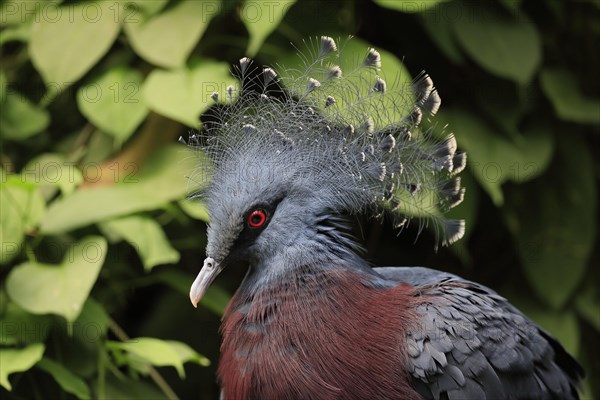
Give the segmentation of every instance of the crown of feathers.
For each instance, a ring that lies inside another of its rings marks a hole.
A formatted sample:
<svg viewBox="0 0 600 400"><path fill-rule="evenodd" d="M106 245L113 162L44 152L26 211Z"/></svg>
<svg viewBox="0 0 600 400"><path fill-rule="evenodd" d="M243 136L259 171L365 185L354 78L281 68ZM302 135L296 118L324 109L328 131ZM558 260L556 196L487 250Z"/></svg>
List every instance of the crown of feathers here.
<svg viewBox="0 0 600 400"><path fill-rule="evenodd" d="M212 161L211 174L212 180L202 196L217 196L222 199L236 194L224 191L233 185L242 190L253 190L257 185L248 174L249 168L269 170L268 190L304 190L333 212L352 213L371 211L376 215L391 214L397 228L404 228L413 217L419 217L420 229L430 223L444 246L461 238L464 233L464 221L444 219L444 212L460 203L465 195L457 175L466 166L466 154L457 150L457 144L453 134L435 135L433 128L425 129L421 127L422 120L434 116L442 102L430 77L423 73L409 85L389 84L381 75L381 56L374 48L367 48L360 58L345 53L332 38L324 36L308 44L309 51L300 55L303 66L299 69L256 67L249 58L242 58L232 73L239 79L239 87L229 86L223 94L213 93L212 98L217 104L206 114L203 131L190 137L190 144L203 150Z"/></svg>

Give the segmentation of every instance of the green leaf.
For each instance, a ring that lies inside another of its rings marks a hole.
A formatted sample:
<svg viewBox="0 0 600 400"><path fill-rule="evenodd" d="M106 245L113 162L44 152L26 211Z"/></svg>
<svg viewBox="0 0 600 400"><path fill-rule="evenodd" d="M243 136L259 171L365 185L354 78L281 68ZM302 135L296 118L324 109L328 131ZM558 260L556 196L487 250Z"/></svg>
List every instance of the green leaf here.
<svg viewBox="0 0 600 400"><path fill-rule="evenodd" d="M54 317L55 322L52 331L52 343L55 348L60 349L60 362L63 367L86 379L92 379L99 371L101 360L105 352L104 345L107 333L109 318L104 308L90 296L85 302L81 312L74 322L68 322ZM115 303L108 299L104 299L108 306L113 307ZM111 262L109 257L106 267Z"/></svg>
<svg viewBox="0 0 600 400"><path fill-rule="evenodd" d="M42 357L46 347L41 343L37 343L28 346L22 349L14 349L0 348L0 375L0 385L1 385L8 390L13 390L7 376L13 373L26 371L33 367Z"/></svg>
<svg viewBox="0 0 600 400"><path fill-rule="evenodd" d="M162 115L192 127L198 128L200 114L214 104L210 94L216 92L225 93L227 86L235 82L229 71L229 67L227 63L204 60L199 62L194 62L188 67L167 71L157 69L152 72L145 81L143 88L143 94L149 107L154 111Z"/></svg>
<svg viewBox="0 0 600 400"><path fill-rule="evenodd" d="M458 18L454 20L453 29L457 39L467 54L489 72L498 76L513 80L522 85L529 83L538 68L542 58L542 47L540 37L534 24L525 17L523 13L513 16L506 16L493 12L486 7L477 6L469 12L465 11L465 18Z"/></svg>
<svg viewBox="0 0 600 400"><path fill-rule="evenodd" d="M534 321L554 335L570 354L578 354L580 342L580 333L578 321L574 313L569 311L559 312L555 312L546 309L535 312L531 310L528 314Z"/></svg>
<svg viewBox="0 0 600 400"><path fill-rule="evenodd" d="M113 3L100 1L71 4L59 7L55 18L38 18L33 22L29 49L32 62L42 76L47 87L53 91L60 92L79 79L96 64L101 57L108 51L117 37L120 29L120 22Z"/></svg>
<svg viewBox="0 0 600 400"><path fill-rule="evenodd" d="M548 167L551 161L555 151L555 143L553 134L553 130L548 124L538 125L530 124L522 129L523 134L515 138L515 144L516 148L512 158L508 167L510 172L509 176L509 180L517 183L521 183L529 181L541 175Z"/></svg>
<svg viewBox="0 0 600 400"><path fill-rule="evenodd" d="M111 158L115 151L115 142L114 137L105 133L100 130L96 130L92 135L87 145L87 150L83 158L79 163L83 168L92 168ZM115 180L119 181L119 175L115 175ZM89 149L93 149L93 151L89 151ZM101 179L100 175L97 179ZM115 167L119 167L116 164ZM96 177L96 174L92 175Z"/></svg>
<svg viewBox="0 0 600 400"><path fill-rule="evenodd" d="M61 1L57 1L47 0L43 2L28 0L5 0L0 5L0 26L7 26L28 25L34 18L40 18L39 12L41 8L50 6L53 7Z"/></svg>
<svg viewBox="0 0 600 400"><path fill-rule="evenodd" d="M65 391L74 395L79 399L91 399L91 392L85 381L59 363L54 361L46 357L39 362L37 366L52 376L61 387Z"/></svg>
<svg viewBox="0 0 600 400"><path fill-rule="evenodd" d="M540 77L541 86L546 96L552 104L557 115L563 120L572 122L598 125L600 122L600 99L596 98L588 98L583 95L576 79L572 73L566 70L554 68L546 68L541 72Z"/></svg>
<svg viewBox="0 0 600 400"><path fill-rule="evenodd" d="M588 279L584 281L583 286L575 299L575 304L578 314L583 318L598 331L600 332L600 294L597 286L593 279Z"/></svg>
<svg viewBox="0 0 600 400"><path fill-rule="evenodd" d="M210 360L195 351L188 345L182 342L177 341L167 340L166 342L177 352L183 362L193 362L205 367L210 365Z"/></svg>
<svg viewBox="0 0 600 400"><path fill-rule="evenodd" d="M133 69L123 66L119 66L109 69L96 80L80 88L77 93L77 103L80 110L92 123L103 131L115 137L119 145L126 141L147 115L149 111L140 95L140 90L143 79L141 73Z"/></svg>
<svg viewBox="0 0 600 400"><path fill-rule="evenodd" d="M248 56L255 56L268 36L279 26L285 15L297 0L281 0L276 2L267 0L253 0L251 1L245 1L240 12L240 18L249 32L250 38L246 52Z"/></svg>
<svg viewBox="0 0 600 400"><path fill-rule="evenodd" d="M207 160L202 153L196 152L192 154L179 144L173 144L162 148L150 156L139 173L135 173L129 176L122 181L112 186L78 190L70 195L55 201L50 205L47 213L41 222L40 231L45 234L57 234L116 217L142 211L152 210L162 207L165 203L183 198L188 193L198 189L207 182L200 179L190 181L187 177L194 171L201 171Z"/></svg>
<svg viewBox="0 0 600 400"><path fill-rule="evenodd" d="M134 247L142 259L144 266L147 271L158 265L165 264L173 264L178 262L180 257L179 252L171 246L160 225L152 219L146 216L134 215L103 222L100 226L103 231L108 231L112 235L120 239L124 239Z"/></svg>
<svg viewBox="0 0 600 400"><path fill-rule="evenodd" d="M33 184L27 183L15 176L10 176L0 187L0 203L3 205L0 208L0 264L4 264L8 262L20 253L24 235L28 231L34 228L42 218L46 210L44 200L38 186Z"/></svg>
<svg viewBox="0 0 600 400"><path fill-rule="evenodd" d="M3 70L0 70L0 106L4 106L4 104L3 104L7 97L8 85L8 80Z"/></svg>
<svg viewBox="0 0 600 400"><path fill-rule="evenodd" d="M0 46L13 41L24 42L28 42L30 37L31 27L31 23L24 23L17 26L6 28L0 32Z"/></svg>
<svg viewBox="0 0 600 400"><path fill-rule="evenodd" d="M516 143L505 138L483 121L474 115L458 108L454 109L447 107L438 114L438 121L448 122L451 130L455 133L459 146L467 152L470 167L475 177L482 187L489 195L496 205L500 206L505 201L501 186L505 181L523 182L531 179L540 174L546 168L554 149L553 135L543 129L533 128L519 137Z"/></svg>
<svg viewBox="0 0 600 400"><path fill-rule="evenodd" d="M470 94L472 104L476 104L478 109L483 111L477 115L486 119L497 129L503 134L512 139L515 140L520 136L519 132L527 122L532 121L539 123L541 121L546 122L547 118L539 118L540 113L534 113L532 109L537 100L530 87L526 87L515 85L514 82L506 80L500 80L495 77L489 76L483 79L479 79L475 85L472 85ZM535 118L528 118L531 116Z"/></svg>
<svg viewBox="0 0 600 400"><path fill-rule="evenodd" d="M48 127L50 120L50 115L46 110L33 104L24 96L16 92L11 91L6 94L6 98L0 105L2 111L0 114L0 133L3 138L13 140L24 140L44 130Z"/></svg>
<svg viewBox="0 0 600 400"><path fill-rule="evenodd" d="M596 230L595 219L597 191L594 176L594 163L589 150L577 136L571 136L562 139L557 147L557 155L547 173L543 177L528 184L527 188L519 191L512 191L505 210L509 227L515 239L519 256L529 283L539 298L557 310L563 307L583 279L593 247Z"/></svg>
<svg viewBox="0 0 600 400"><path fill-rule="evenodd" d="M185 0L147 20L138 17L135 21L125 23L125 31L135 52L149 62L159 66L169 68L182 67L207 27L212 18L220 12L221 3L214 0Z"/></svg>
<svg viewBox="0 0 600 400"><path fill-rule="evenodd" d="M49 199L55 192L54 188L59 187L65 195L69 194L73 192L77 186L83 182L83 177L81 171L76 166L76 162L70 162L62 155L51 153L46 153L34 158L25 165L21 171L20 175L23 182L31 182L39 186L44 198Z"/></svg>
<svg viewBox="0 0 600 400"><path fill-rule="evenodd" d="M452 32L452 19L445 17L454 12L456 3L449 3L442 2L436 6L434 10L420 14L419 15L423 27L427 32L431 39L445 55L451 61L455 64L464 64L464 57Z"/></svg>
<svg viewBox="0 0 600 400"><path fill-rule="evenodd" d="M405 13L420 13L430 9L441 3L446 2L450 0L422 0L418 1L410 0L372 0L377 4L382 7L391 9Z"/></svg>
<svg viewBox="0 0 600 400"><path fill-rule="evenodd" d="M209 217L207 208L204 203L197 199L182 199L178 203L185 213L191 217L205 222L209 222Z"/></svg>
<svg viewBox="0 0 600 400"><path fill-rule="evenodd" d="M106 335L110 318L105 309L102 305L92 298L88 297L80 314L74 324L77 325L74 330L74 337L84 341L89 341L92 339L100 340L100 338Z"/></svg>
<svg viewBox="0 0 600 400"><path fill-rule="evenodd" d="M147 337L138 337L125 342L110 342L110 346L124 350L129 353L144 360L154 366L171 366L175 368L182 379L185 378L185 372L183 367L183 363L190 360L190 356L193 359L201 357L190 348L184 348L180 345L173 346L171 341L166 341L155 338Z"/></svg>
<svg viewBox="0 0 600 400"><path fill-rule="evenodd" d="M0 345L4 346L9 345L22 345L40 342L44 342L51 330L53 323L52 317L47 315L35 315L28 312L9 300L5 292L1 292L0 299L1 304L5 305L0 315Z"/></svg>
<svg viewBox="0 0 600 400"><path fill-rule="evenodd" d="M124 23L126 24L130 22L137 22L138 17L139 17L138 13L140 13L144 16L150 16L155 14L161 11L165 7L169 0L116 0L120 3L126 7L122 10L125 13L124 18Z"/></svg>
<svg viewBox="0 0 600 400"><path fill-rule="evenodd" d="M508 10L514 13L515 13L519 12L522 0L499 0L500 3Z"/></svg>
<svg viewBox="0 0 600 400"><path fill-rule="evenodd" d="M35 314L42 314L51 313L63 316L67 321L72 322L78 317L87 298L97 278L106 256L107 248L106 240L99 236L89 236L71 246L62 263L58 265L45 264L34 262L26 262L17 266L9 273L6 284L7 292L13 301L26 310Z"/></svg>

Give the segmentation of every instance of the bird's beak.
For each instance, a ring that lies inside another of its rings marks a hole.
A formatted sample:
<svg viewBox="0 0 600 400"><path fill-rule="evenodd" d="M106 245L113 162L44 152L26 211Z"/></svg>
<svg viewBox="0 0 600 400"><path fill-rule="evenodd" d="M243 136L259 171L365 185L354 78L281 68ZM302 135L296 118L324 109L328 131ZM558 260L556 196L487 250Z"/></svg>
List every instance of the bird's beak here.
<svg viewBox="0 0 600 400"><path fill-rule="evenodd" d="M190 290L190 300L195 308L204 295L211 284L222 270L223 268L221 264L217 263L214 259L209 257L204 260L203 266L193 283Z"/></svg>

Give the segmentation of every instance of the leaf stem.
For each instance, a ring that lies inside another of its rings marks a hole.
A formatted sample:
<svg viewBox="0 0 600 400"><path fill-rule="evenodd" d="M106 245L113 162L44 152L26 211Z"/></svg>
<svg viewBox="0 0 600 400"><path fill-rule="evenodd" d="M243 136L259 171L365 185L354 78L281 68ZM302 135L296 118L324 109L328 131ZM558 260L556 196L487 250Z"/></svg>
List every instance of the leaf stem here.
<svg viewBox="0 0 600 400"><path fill-rule="evenodd" d="M161 390L166 396L170 400L179 400L178 396L175 393L166 381L160 374L153 366L149 366L149 374L151 378L154 382ZM110 317L108 325L112 333L120 340L124 342L130 340L129 336L125 333L123 329Z"/></svg>
<svg viewBox="0 0 600 400"><path fill-rule="evenodd" d="M106 356L104 348L98 344L98 363L97 370L98 368L97 387L97 396L99 400L104 400L106 395L105 388L106 378L105 358Z"/></svg>

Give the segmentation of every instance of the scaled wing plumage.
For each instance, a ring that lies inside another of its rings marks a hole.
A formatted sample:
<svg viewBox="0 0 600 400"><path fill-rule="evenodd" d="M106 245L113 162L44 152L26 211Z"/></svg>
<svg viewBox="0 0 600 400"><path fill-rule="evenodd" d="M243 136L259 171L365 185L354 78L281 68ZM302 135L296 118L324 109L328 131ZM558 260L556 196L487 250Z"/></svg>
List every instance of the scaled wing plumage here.
<svg viewBox="0 0 600 400"><path fill-rule="evenodd" d="M374 269L388 279L413 285L418 295L429 299L418 306L420 324L407 336L408 364L414 386L425 399L541 399L578 399L577 383L583 374L582 369L558 342L495 292L484 286L465 280L454 275L420 267L388 267Z"/></svg>

